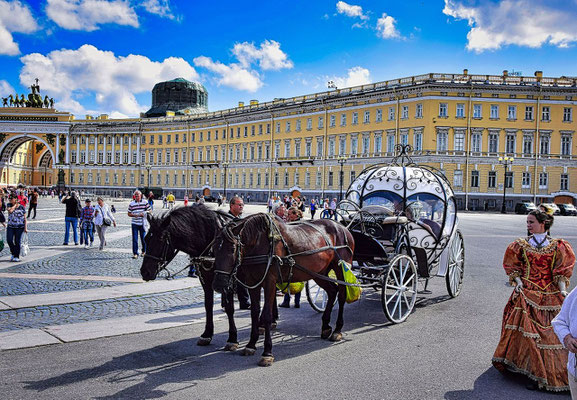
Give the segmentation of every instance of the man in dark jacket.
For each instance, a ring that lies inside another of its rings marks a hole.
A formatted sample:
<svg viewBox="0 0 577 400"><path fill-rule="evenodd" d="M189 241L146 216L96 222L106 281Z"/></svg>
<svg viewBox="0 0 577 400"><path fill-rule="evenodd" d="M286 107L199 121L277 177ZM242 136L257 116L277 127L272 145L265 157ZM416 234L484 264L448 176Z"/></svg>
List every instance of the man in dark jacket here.
<svg viewBox="0 0 577 400"><path fill-rule="evenodd" d="M244 203L241 197L237 196L233 196L230 201L230 206L229 213L234 217L232 221L241 219L244 207ZM251 305L248 291L245 287L238 283L236 285L236 291L237 295L240 305L240 309L250 309Z"/></svg>
<svg viewBox="0 0 577 400"><path fill-rule="evenodd" d="M61 202L66 205L65 222L65 236L63 245L68 245L69 240L70 226L72 226L75 245L78 245L78 230L77 232L78 224L78 212L80 208L80 203L74 191L72 191L69 196L64 197Z"/></svg>

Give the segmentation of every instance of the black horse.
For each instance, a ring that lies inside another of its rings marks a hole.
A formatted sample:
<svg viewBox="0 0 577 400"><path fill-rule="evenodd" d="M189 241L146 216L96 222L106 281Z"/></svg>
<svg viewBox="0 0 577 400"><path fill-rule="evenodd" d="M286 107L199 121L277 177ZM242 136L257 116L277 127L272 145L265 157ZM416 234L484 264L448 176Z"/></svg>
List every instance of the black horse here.
<svg viewBox="0 0 577 400"><path fill-rule="evenodd" d="M328 219L286 224L280 219L269 214L256 214L226 226L216 240L214 289L218 292L226 294L237 279L250 285L252 327L250 340L243 352L244 355L254 355L259 334L259 326L264 326L265 330L264 351L258 365L269 366L273 364L272 345L270 330L273 321L276 286L277 282L304 281L312 279L328 293L327 306L322 317L321 338L336 341L342 340L343 310L346 298L346 287L326 280L329 273L332 269L340 281L344 280L343 271L338 262L342 260L351 264L355 244L351 233L342 225ZM330 325L330 316L338 293L339 305L338 315L334 332ZM259 321L259 311L261 288L264 288L264 307Z"/></svg>
<svg viewBox="0 0 577 400"><path fill-rule="evenodd" d="M226 223L233 219L232 215L213 211L202 205L195 205L190 207L180 207L160 216L147 215L150 227L145 237L146 251L140 271L143 279L147 281L156 279L158 273L169 264L180 250L192 257L212 257L212 244L216 235ZM204 291L204 302L206 314L205 330L197 341L197 345L205 346L211 343L214 332L213 314L214 300L213 280L214 276L212 262L208 261L199 266L197 271ZM234 308L233 293L229 292L225 297L224 306L229 322L229 335L225 349L232 351L238 348L237 330L234 320Z"/></svg>

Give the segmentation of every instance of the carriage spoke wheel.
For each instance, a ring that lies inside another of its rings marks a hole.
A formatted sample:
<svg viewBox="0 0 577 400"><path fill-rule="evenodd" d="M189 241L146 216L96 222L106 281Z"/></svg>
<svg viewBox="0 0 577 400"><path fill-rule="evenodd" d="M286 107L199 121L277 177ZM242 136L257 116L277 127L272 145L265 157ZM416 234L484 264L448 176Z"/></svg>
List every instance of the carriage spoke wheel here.
<svg viewBox="0 0 577 400"><path fill-rule="evenodd" d="M383 279L381 298L383 310L388 320L394 323L400 323L406 320L412 311L416 301L418 277L416 267L414 262L408 255L397 255L392 259Z"/></svg>
<svg viewBox="0 0 577 400"><path fill-rule="evenodd" d="M457 230L456 234L451 242L448 258L448 267L446 277L446 285L449 295L454 298L460 294L463 282L465 261L465 252L463 236L459 230Z"/></svg>
<svg viewBox="0 0 577 400"><path fill-rule="evenodd" d="M310 280L306 282L305 288L306 290L307 299L312 308L316 311L321 313L325 311L328 301L328 295L325 290L320 287L314 280ZM336 298L335 301L336 304Z"/></svg>

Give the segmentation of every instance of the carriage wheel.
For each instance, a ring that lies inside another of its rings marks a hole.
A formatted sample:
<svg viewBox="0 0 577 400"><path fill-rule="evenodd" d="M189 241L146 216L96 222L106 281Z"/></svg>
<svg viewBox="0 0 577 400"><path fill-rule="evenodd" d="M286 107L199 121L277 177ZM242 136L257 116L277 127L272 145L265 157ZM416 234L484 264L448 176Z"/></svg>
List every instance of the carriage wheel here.
<svg viewBox="0 0 577 400"><path fill-rule="evenodd" d="M328 301L328 295L325 290L320 287L314 280L307 281L305 286L306 290L307 299L311 307L316 311L320 313L324 312L326 308ZM337 299L335 297L335 304Z"/></svg>
<svg viewBox="0 0 577 400"><path fill-rule="evenodd" d="M465 261L465 252L463 236L459 230L457 230L456 234L452 241L449 249L448 266L446 277L446 285L449 295L454 298L460 294L463 282Z"/></svg>
<svg viewBox="0 0 577 400"><path fill-rule="evenodd" d="M397 255L392 260L383 278L382 291L381 298L383 310L388 320L394 323L400 323L407 319L414 307L416 301L418 276L416 267L414 262L408 255Z"/></svg>

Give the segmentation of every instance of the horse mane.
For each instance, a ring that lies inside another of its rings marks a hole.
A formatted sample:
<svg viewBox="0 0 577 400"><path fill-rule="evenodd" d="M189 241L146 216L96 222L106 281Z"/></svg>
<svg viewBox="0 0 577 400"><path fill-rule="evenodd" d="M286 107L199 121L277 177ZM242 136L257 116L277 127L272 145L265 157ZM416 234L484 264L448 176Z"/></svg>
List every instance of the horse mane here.
<svg viewBox="0 0 577 400"><path fill-rule="evenodd" d="M240 226L242 223L242 228L240 232L242 243L248 243L254 241L261 233L265 232L269 235L270 225L270 215L263 213L259 213L250 216L240 221Z"/></svg>
<svg viewBox="0 0 577 400"><path fill-rule="evenodd" d="M210 241L215 235L218 223L215 212L203 205L195 205L187 207L178 207L157 216L150 216L149 221L152 229L166 231L173 235L183 236L189 238L199 237Z"/></svg>

